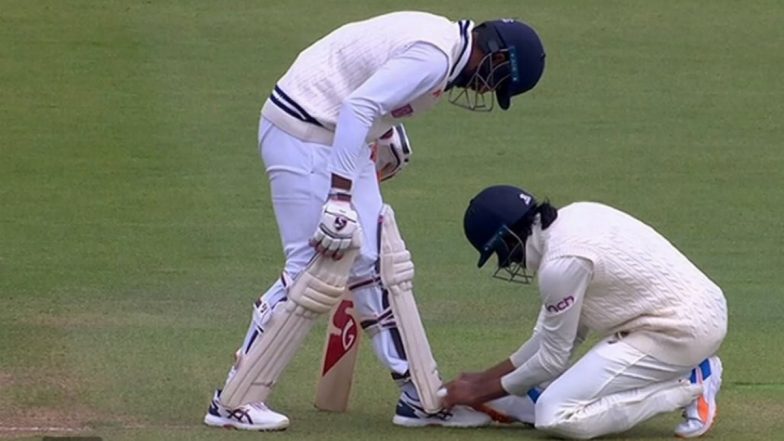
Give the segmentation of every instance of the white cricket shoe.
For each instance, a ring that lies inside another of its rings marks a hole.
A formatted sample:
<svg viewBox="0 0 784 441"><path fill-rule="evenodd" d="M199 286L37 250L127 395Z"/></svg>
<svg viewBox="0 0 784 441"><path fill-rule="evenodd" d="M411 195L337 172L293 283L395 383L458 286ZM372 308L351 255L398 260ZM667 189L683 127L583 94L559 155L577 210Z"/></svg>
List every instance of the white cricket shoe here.
<svg viewBox="0 0 784 441"><path fill-rule="evenodd" d="M525 396L509 395L496 399L490 401L475 407L477 409L489 415L493 421L502 424L508 424L521 423L528 426L533 427L535 423L535 399L537 399L541 391L537 389L533 389Z"/></svg>
<svg viewBox="0 0 784 441"><path fill-rule="evenodd" d="M693 438L701 436L708 432L714 423L717 415L717 407L716 398L719 392L722 380L722 363L716 355L705 360L696 368L692 370L690 380L692 384L702 384L703 392L697 399L683 410L684 421L675 428L675 436L683 438Z"/></svg>
<svg viewBox="0 0 784 441"><path fill-rule="evenodd" d="M405 427L415 427L438 426L464 428L487 426L492 422L491 417L488 415L465 406L455 406L449 411L444 411L434 414L429 414L422 408L419 400L411 396L407 393L403 392L397 404L395 416L393 418L393 424Z"/></svg>
<svg viewBox="0 0 784 441"><path fill-rule="evenodd" d="M261 402L255 402L243 405L235 409L228 409L221 404L219 398L220 394L220 390L216 390L207 413L204 418L204 423L209 426L218 427L257 431L277 431L286 429L289 425L289 419L284 415L273 411Z"/></svg>

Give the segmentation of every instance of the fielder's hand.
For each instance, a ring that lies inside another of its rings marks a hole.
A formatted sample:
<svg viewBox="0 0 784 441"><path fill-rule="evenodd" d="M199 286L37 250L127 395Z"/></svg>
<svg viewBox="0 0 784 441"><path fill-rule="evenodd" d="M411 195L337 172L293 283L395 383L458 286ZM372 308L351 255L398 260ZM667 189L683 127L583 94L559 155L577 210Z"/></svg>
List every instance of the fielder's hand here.
<svg viewBox="0 0 784 441"><path fill-rule="evenodd" d="M393 177L407 166L412 154L412 151L407 134L402 124L394 127L380 137L373 146L377 174L379 181L384 181Z"/></svg>
<svg viewBox="0 0 784 441"><path fill-rule="evenodd" d="M461 405L474 406L482 404L481 391L478 390L479 384L472 381L458 378L444 385L438 394L442 399L442 404L447 411L456 405Z"/></svg>
<svg viewBox="0 0 784 441"><path fill-rule="evenodd" d="M506 395L501 382L501 376L486 372L480 373L463 373L455 379L443 385L439 395L442 399L442 404L446 410L456 405L464 405L479 409L482 404L493 399Z"/></svg>
<svg viewBox="0 0 784 441"><path fill-rule="evenodd" d="M338 259L342 258L345 250L351 247L358 248L361 244L361 230L358 220L358 216L351 204L349 195L331 195L323 209L319 225L310 242L317 252L326 256Z"/></svg>

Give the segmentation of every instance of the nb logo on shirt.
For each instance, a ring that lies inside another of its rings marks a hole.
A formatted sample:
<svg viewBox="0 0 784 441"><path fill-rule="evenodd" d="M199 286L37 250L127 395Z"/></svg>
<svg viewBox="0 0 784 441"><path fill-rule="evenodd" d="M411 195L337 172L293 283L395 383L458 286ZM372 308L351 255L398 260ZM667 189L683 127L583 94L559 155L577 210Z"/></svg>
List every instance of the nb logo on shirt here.
<svg viewBox="0 0 784 441"><path fill-rule="evenodd" d="M575 300L573 296L569 296L554 304L550 304L546 305L546 311L553 313L558 313L563 311L567 309L572 306Z"/></svg>

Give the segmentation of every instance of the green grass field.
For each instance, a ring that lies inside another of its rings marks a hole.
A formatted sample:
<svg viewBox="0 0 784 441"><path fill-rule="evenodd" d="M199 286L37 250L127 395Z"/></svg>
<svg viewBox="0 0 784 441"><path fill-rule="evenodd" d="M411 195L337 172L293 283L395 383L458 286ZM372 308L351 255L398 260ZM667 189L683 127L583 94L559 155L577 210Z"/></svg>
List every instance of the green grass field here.
<svg viewBox="0 0 784 441"><path fill-rule="evenodd" d="M291 417L292 427L279 435L208 430L200 424L213 388L220 385L246 329L252 302L278 275L283 261L256 141L258 111L275 82L302 48L342 23L397 9L422 9L457 18L487 19L510 16L527 20L539 30L549 55L544 81L505 113L473 114L446 104L407 125L416 152L411 167L384 188L417 262L417 299L444 376L495 364L527 338L538 308L535 288L506 285L475 269L475 254L462 236L462 214L469 198L483 186L499 183L522 185L560 205L577 200L597 200L615 205L649 222L667 236L724 288L730 304L730 331L721 352L726 367L719 422L709 436L717 440L772 440L784 438L784 375L782 273L784 62L784 5L777 1L438 1L434 0L308 1L64 1L0 0L0 438L39 439L43 435L98 436L113 440L419 440L544 439L543 434L520 428L402 430L390 424L398 391L364 341L349 414L320 414L311 405L323 338L322 320L282 379L270 404ZM670 440L678 414L654 419L618 439Z"/></svg>

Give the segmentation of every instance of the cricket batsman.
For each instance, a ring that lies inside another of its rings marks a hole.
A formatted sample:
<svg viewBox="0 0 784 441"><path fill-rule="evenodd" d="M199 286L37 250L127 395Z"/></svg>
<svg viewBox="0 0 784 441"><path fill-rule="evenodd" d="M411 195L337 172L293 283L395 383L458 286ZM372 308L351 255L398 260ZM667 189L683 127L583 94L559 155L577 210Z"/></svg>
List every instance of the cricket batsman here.
<svg viewBox="0 0 784 441"><path fill-rule="evenodd" d="M460 404L488 408L562 438L588 439L627 430L658 414L683 409L683 421L674 430L679 438L699 437L710 429L716 418L716 398L721 385L722 365L716 354L727 332L727 305L722 290L664 237L646 224L621 211L599 203L579 202L557 209L547 201L540 202L525 190L510 186L487 187L472 199L463 218L466 238L480 252L480 268L494 253L499 260L494 276L527 283L531 279L526 270L536 272L542 305L532 336L508 358L480 373L463 374L442 389L445 408ZM570 356L591 330L602 339L582 357L570 365Z"/></svg>
<svg viewBox="0 0 784 441"><path fill-rule="evenodd" d="M470 20L453 21L424 12L395 12L342 26L303 50L275 87L262 109L258 135L259 147L269 181L272 202L285 256L285 265L279 279L255 302L250 326L223 388L216 390L204 421L206 425L251 430L282 430L290 424L288 418L264 405L281 372L294 356L314 321L335 305L346 290L351 290L362 327L371 338L375 353L402 390L392 422L404 426L441 425L455 427L471 427L489 424L489 416L458 404L445 411L435 393L441 385L412 296L413 263L399 233L393 211L383 203L369 143L400 158L408 141L402 123L430 109L446 94L450 102L474 111L490 111L495 105L508 110L511 98L534 88L544 71L545 53L537 33L525 23L509 19L489 21L476 25Z"/></svg>

